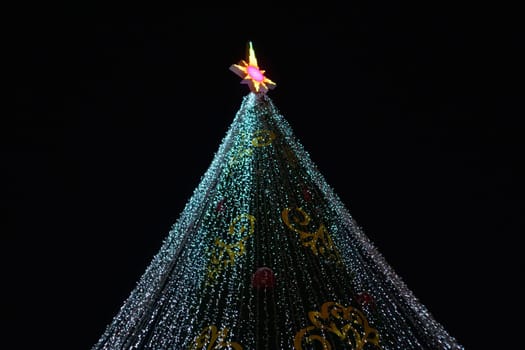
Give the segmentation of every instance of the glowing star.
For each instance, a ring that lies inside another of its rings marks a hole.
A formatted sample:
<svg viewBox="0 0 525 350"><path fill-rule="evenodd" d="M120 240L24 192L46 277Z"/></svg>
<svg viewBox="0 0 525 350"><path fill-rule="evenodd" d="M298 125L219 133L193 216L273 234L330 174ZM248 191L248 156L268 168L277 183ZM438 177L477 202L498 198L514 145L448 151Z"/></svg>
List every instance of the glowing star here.
<svg viewBox="0 0 525 350"><path fill-rule="evenodd" d="M242 60L237 64L231 65L229 69L239 76L244 79L240 82L249 86L251 92L258 93L260 92L265 93L270 89L275 89L276 84L264 75L264 70L259 69L255 55L255 53L251 42L249 42L248 62Z"/></svg>

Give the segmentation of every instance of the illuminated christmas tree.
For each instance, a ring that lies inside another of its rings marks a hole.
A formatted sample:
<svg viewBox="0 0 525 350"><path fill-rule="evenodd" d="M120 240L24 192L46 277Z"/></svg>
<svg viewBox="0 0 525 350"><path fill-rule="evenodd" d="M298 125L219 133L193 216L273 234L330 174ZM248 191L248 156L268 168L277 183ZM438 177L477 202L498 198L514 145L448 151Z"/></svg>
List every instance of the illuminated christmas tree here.
<svg viewBox="0 0 525 350"><path fill-rule="evenodd" d="M275 85L259 68L251 42L246 59L230 67L250 89L201 181L159 250L116 316L92 349L194 349L292 349L296 350L317 349L463 349L432 316L385 261L354 220L342 202L325 180L267 94Z"/></svg>

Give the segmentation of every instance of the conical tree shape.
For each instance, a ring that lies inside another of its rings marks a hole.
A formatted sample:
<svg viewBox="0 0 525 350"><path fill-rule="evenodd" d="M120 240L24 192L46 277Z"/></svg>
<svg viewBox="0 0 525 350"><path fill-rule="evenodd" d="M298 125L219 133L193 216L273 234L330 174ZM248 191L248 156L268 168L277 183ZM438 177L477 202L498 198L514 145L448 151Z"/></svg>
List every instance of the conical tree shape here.
<svg viewBox="0 0 525 350"><path fill-rule="evenodd" d="M211 164L159 251L118 313L93 349L272 349L462 349L416 298L391 268L357 225L339 198L325 180L293 133L291 128L266 94L250 92L244 99Z"/></svg>

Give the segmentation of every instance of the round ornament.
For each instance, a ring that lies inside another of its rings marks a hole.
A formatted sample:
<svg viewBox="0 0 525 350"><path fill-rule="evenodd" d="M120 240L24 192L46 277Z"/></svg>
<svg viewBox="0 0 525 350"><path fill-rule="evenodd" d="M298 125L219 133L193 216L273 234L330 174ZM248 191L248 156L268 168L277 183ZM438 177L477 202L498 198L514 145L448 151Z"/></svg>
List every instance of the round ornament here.
<svg viewBox="0 0 525 350"><path fill-rule="evenodd" d="M374 298L369 294L365 292L361 292L363 293L359 293L356 297L357 302L363 306L372 306L374 303Z"/></svg>
<svg viewBox="0 0 525 350"><path fill-rule="evenodd" d="M310 202L312 198L312 194L308 188L307 187L303 187L302 192L303 197L305 201Z"/></svg>
<svg viewBox="0 0 525 350"><path fill-rule="evenodd" d="M251 284L253 288L258 289L270 289L274 288L276 283L274 271L268 267L261 267L256 270L252 276Z"/></svg>

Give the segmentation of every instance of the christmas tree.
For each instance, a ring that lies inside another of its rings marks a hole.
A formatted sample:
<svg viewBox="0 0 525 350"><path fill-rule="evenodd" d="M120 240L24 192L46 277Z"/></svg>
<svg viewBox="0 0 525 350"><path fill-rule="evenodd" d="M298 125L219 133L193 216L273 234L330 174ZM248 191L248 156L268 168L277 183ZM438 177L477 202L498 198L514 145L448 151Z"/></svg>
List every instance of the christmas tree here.
<svg viewBox="0 0 525 350"><path fill-rule="evenodd" d="M387 263L352 217L338 196L328 184L267 94L276 84L260 69L251 42L246 59L230 67L250 88L205 174L157 253L132 292L92 350L105 349L236 349L326 349L463 349L432 316Z"/></svg>

